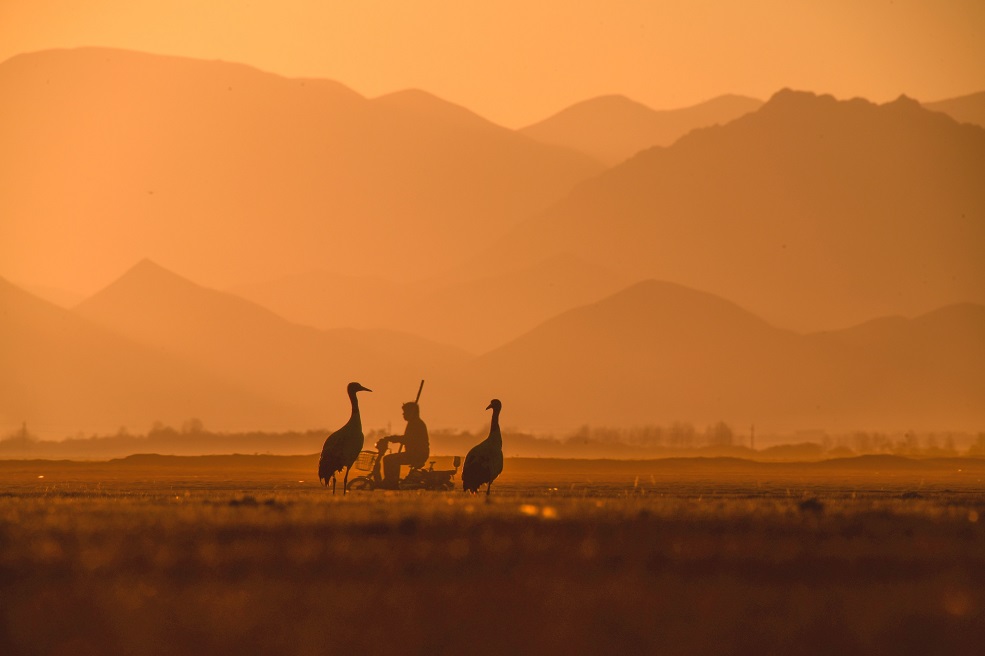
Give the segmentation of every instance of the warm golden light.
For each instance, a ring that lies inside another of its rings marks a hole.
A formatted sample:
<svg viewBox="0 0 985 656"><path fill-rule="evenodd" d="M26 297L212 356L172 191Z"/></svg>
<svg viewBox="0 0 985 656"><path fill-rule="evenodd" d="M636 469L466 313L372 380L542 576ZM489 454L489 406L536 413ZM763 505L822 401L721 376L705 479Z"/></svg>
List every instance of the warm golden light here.
<svg viewBox="0 0 985 656"><path fill-rule="evenodd" d="M983 647L985 504L985 3L980 0L0 0L0 654L373 654L388 651L445 654L979 654Z"/></svg>
<svg viewBox="0 0 985 656"><path fill-rule="evenodd" d="M985 7L975 0L799 3L780 0L624 2L566 2L562 0L485 2L370 0L357 3L327 3L308 0L214 1L102 0L68 3L57 0L7 0L0 9L0 61L21 53L55 47L104 46L243 63L286 76L335 79L371 97L407 88L422 88L509 127L520 128L584 99L606 94L621 93L659 110L688 106L727 92L765 98L784 86L847 97L860 96L884 103L903 93L927 102L979 91L985 84L981 66L985 53L980 33L985 21Z"/></svg>
<svg viewBox="0 0 985 656"><path fill-rule="evenodd" d="M761 431L981 428L985 254L985 139L982 128L985 48L975 34L985 15L980 2L800 5L762 0L748 3L359 3L358 7L319 3L7 2L0 9L0 274L3 278L5 377L0 431L61 436L202 422L211 429L301 429L330 422L345 405L328 393L353 380L372 381L365 412L370 427L396 422L410 382L431 379L425 411L433 427L475 427L474 398L509 397L513 426L550 434L589 427L696 426L719 442L754 422Z"/></svg>

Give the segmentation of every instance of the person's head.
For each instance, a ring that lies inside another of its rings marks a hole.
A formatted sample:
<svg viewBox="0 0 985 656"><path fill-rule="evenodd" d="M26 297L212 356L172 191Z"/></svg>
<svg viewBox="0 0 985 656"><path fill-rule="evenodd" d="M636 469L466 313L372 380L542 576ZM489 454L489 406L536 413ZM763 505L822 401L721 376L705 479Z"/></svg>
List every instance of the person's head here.
<svg viewBox="0 0 985 656"><path fill-rule="evenodd" d="M418 403L414 402L405 402L402 407L403 415L405 420L408 420L412 418L419 418L420 414L420 409Z"/></svg>

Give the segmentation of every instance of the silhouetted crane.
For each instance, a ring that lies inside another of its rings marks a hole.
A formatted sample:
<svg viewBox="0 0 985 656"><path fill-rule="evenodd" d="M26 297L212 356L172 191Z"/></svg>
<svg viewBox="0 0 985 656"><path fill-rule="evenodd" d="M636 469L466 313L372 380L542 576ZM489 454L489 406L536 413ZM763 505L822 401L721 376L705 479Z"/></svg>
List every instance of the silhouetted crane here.
<svg viewBox="0 0 985 656"><path fill-rule="evenodd" d="M465 460L462 472L463 489L474 494L483 484L487 484L487 498L490 494L491 484L503 470L503 463L502 438L499 425L499 417L502 406L501 400L493 399L487 407L493 411L489 436L483 441L473 447L468 453Z"/></svg>
<svg viewBox="0 0 985 656"><path fill-rule="evenodd" d="M356 393L360 391L373 391L356 382L350 382L347 387L347 393L351 403L351 415L347 423L328 437L325 441L319 462L318 474L322 484L327 486L327 480L331 479L333 495L336 487L336 475L344 466L346 470L344 478L343 492L345 496L349 471L363 447L364 438Z"/></svg>

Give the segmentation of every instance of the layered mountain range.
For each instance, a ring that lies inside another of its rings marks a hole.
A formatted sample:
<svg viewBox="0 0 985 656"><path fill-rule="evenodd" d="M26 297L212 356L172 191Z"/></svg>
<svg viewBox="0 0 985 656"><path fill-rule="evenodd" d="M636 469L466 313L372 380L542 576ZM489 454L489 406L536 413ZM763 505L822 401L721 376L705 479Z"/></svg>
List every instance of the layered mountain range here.
<svg viewBox="0 0 985 656"><path fill-rule="evenodd" d="M906 98L880 106L863 100L843 101L803 92L781 91L757 111L722 126L693 131L669 147L651 149L583 184L550 210L518 226L491 249L505 266L526 266L550 253L565 252L611 267L633 277L668 279L725 296L780 325L803 330L839 327L884 314L911 315L953 302L985 302L985 198L980 179L985 167L985 128L958 122Z"/></svg>
<svg viewBox="0 0 985 656"><path fill-rule="evenodd" d="M354 379L375 390L363 399L367 426L399 425L399 405L413 395L419 377L428 380L422 404L432 427L471 427L482 425L487 398L503 397L511 426L546 432L571 430L585 424L624 427L676 421L755 423L766 430L885 428L973 430L985 420L980 393L985 387L985 305L957 304L914 318L882 318L846 330L805 334L779 329L723 298L668 282L642 281L593 303L565 311L479 357L398 331L321 330L292 323L243 298L201 286L146 260L71 311L59 308L6 283L2 286L4 376L0 420L63 432L115 430L120 424L143 430L157 420L176 425L194 416L213 429L308 429L340 422L347 414L344 384Z"/></svg>
<svg viewBox="0 0 985 656"><path fill-rule="evenodd" d="M425 414L435 428L482 425L489 397L503 398L505 425L542 431L564 431L584 424L625 426L676 421L756 423L765 430L883 428L981 430L985 383L985 199L979 178L985 167L985 129L976 124L981 95L923 105L906 97L881 105L783 89L766 102L728 96L688 109L659 113L617 96L588 101L520 131L509 130L419 90L370 99L329 80L286 79L239 65L89 48L22 55L0 64L0 223L0 269L2 314L0 426L30 425L55 436L200 418L215 429L303 428L340 422L347 411L343 385L355 379L376 391L365 399L367 425L399 424L399 406L425 377ZM65 310L25 290L71 299L53 287L86 292L84 301Z"/></svg>
<svg viewBox="0 0 985 656"><path fill-rule="evenodd" d="M568 147L591 155L608 166L613 166L650 147L670 145L691 130L729 122L760 107L763 101L747 97L732 95L721 96L697 105L681 109L657 111L623 96L613 95L586 100L532 125L523 128L520 132L541 142Z"/></svg>
<svg viewBox="0 0 985 656"><path fill-rule="evenodd" d="M725 125L695 130L668 147L653 147L575 187L566 198L503 234L464 265L412 286L393 286L377 297L362 285L381 281L313 272L233 289L292 318L324 327L347 325L373 326L388 320L474 351L502 344L510 331L499 333L476 312L438 300L435 294L453 286L476 299L496 297L504 317L494 325L515 327L514 318L544 320L562 308L551 301L563 298L568 306L594 301L630 282L648 278L670 280L731 298L777 325L801 331L842 328L880 315L918 315L946 304L985 301L985 199L977 173L985 169L985 129L927 110L906 97L881 106L863 100L841 101L804 92L782 91L759 109ZM295 297L295 289L320 287L338 301L320 308ZM526 284L505 284L507 275ZM385 298L382 307L364 301ZM524 308L513 300L529 298Z"/></svg>
<svg viewBox="0 0 985 656"><path fill-rule="evenodd" d="M424 92L411 90L369 100L333 81L280 78L245 66L103 49L81 49L27 54L0 64L0 94L4 99L0 129L0 209L9 238L0 247L3 261L16 263L16 274L39 284L66 286L83 269L97 287L143 256L152 257L222 286L321 267L343 273L371 273L409 281L442 271L506 227L554 203L576 183L601 171L603 166L586 155L533 140Z"/></svg>

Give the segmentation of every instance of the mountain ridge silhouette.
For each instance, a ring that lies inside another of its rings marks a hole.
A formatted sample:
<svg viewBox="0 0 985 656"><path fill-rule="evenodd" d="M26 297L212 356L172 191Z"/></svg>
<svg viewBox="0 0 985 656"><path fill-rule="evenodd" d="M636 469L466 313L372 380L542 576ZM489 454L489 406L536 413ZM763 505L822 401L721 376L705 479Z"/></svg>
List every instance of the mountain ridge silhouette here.
<svg viewBox="0 0 985 656"><path fill-rule="evenodd" d="M778 324L808 331L836 327L887 314L913 314L953 302L985 302L985 204L976 172L985 169L985 130L930 111L905 98L879 106L858 98L848 101L787 90L779 92L758 110L724 125L695 130L668 147L651 148L581 184L553 208L515 227L491 248L504 268L524 266L553 252L567 252L611 266L636 279L651 277L674 281L730 298Z"/></svg>
<svg viewBox="0 0 985 656"><path fill-rule="evenodd" d="M602 170L589 156L540 143L424 92L404 92L370 100L335 82L285 78L240 65L106 49L84 48L26 54L0 63L0 93L5 99L0 130L1 213L18 239L35 243L37 258L24 258L6 239L0 247L4 275L36 285L97 288L140 256L166 261L215 287L325 266L352 271L372 271L400 281L418 280L450 267L487 234L489 225L508 225L555 202L576 182ZM84 264L73 272L58 262Z"/></svg>
<svg viewBox="0 0 985 656"><path fill-rule="evenodd" d="M148 261L126 272L121 283L107 288L116 298L95 298L74 313L36 301L71 322L81 322L116 345L99 350L80 344L80 352L97 352L99 365L90 359L86 375L68 378L89 381L86 398L117 398L115 403L94 403L88 416L68 412L78 390L55 384L44 391L48 412L15 419L25 407L15 394L4 395L0 414L7 420L45 426L61 416L79 422L63 435L121 425L144 427L157 420L180 423L190 417L201 417L211 429L252 428L310 429L325 425L346 411L329 393L334 381L356 370L375 376L383 402L366 402L367 427L381 427L412 391L405 384L412 374L427 375L429 393L422 405L432 427L473 427L474 409L469 401L491 389L508 391L516 415L511 426L553 433L587 425L619 427L685 422L754 422L764 430L827 429L972 429L983 420L978 391L985 382L985 307L973 304L949 306L912 318L881 318L843 330L802 334L777 327L722 297L664 281L642 281L598 301L565 311L479 357L452 356L437 364L433 353L420 355L422 340L386 341L375 331L324 331L297 326L243 300L193 283ZM198 381L200 392L191 395L147 393L162 367L131 355L131 349L153 349L155 357ZM65 354L43 320L3 341L14 352ZM231 380L248 395L222 411L200 411L208 396L203 381L229 386ZM124 389L91 375L93 370L119 371L119 360L131 361L138 383ZM7 380L22 392L37 387L29 358L8 371ZM201 314L189 310L196 302L165 302L174 293L167 281L192 294L204 294L212 311ZM142 397L133 405L143 411L112 417L130 391ZM196 334L213 334L212 354L195 345ZM226 303L244 310L231 318L221 310ZM263 419L258 407L281 409ZM163 319L188 314L174 327Z"/></svg>
<svg viewBox="0 0 985 656"><path fill-rule="evenodd" d="M352 328L365 329L389 326L462 348L472 353L481 353L563 310L599 299L627 285L631 280L604 267L561 252L518 271L493 272L464 279L456 275L439 276L415 285L400 284L371 276L354 276L324 271L308 272L270 281L232 287L229 291L260 304L295 322L327 329L347 325ZM500 312L497 322L488 322L484 312L484 305L492 294L499 298ZM331 307L346 308L343 315L330 311Z"/></svg>
<svg viewBox="0 0 985 656"><path fill-rule="evenodd" d="M923 103L924 107L931 110L945 113L960 122L974 124L985 128L985 91L979 92L932 102Z"/></svg>
<svg viewBox="0 0 985 656"><path fill-rule="evenodd" d="M179 360L100 327L74 313L43 300L0 278L0 308L5 319L0 323L0 358L4 363L5 376L0 381L0 426L20 426L23 421L34 431L62 437L88 431L115 432L122 426L141 431L159 420L178 426L195 417L232 429L246 429L259 426L281 428L280 417L298 412L295 408L252 393L241 385L220 379L193 364Z"/></svg>
<svg viewBox="0 0 985 656"><path fill-rule="evenodd" d="M656 110L622 95L601 96L576 103L547 118L521 129L521 133L546 143L568 147L589 154L609 166L618 164L636 153L654 146L667 146L694 129L731 121L748 112L758 109L764 103L755 99L732 94L726 94L692 106L673 110Z"/></svg>
<svg viewBox="0 0 985 656"><path fill-rule="evenodd" d="M676 420L708 425L726 416L728 421L789 431L817 425L836 430L959 426L969 429L985 419L985 412L975 399L985 380L985 306L966 304L939 309L912 319L875 323L868 338L858 339L857 329L802 334L776 327L739 306L718 296L663 281L644 281L594 304L567 311L469 364L474 379L512 388L518 424L544 430L540 417L563 418L569 431L581 425L642 425L658 414L666 424Z"/></svg>
<svg viewBox="0 0 985 656"><path fill-rule="evenodd" d="M205 287L145 259L125 272L119 279L74 308L77 315L136 342L193 362L213 375L243 385L255 393L304 409L291 418L296 422L347 411L345 395L332 394L356 377L377 381L378 393L365 404L385 416L399 417L400 404L407 399L404 386L423 377L434 378L468 359L466 352L423 338L391 330L320 329L296 324L259 305L235 295Z"/></svg>

